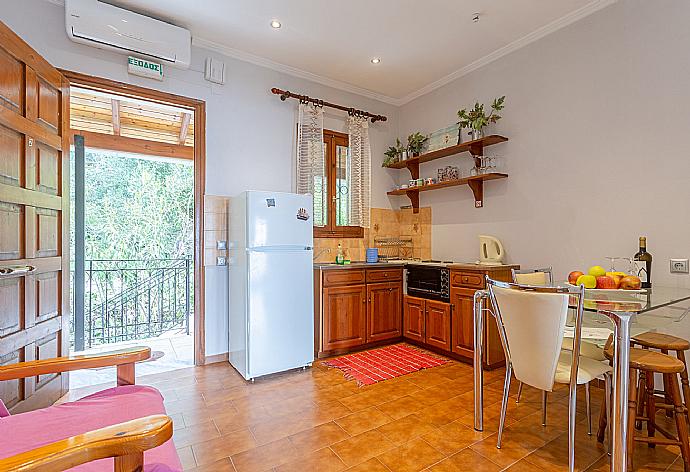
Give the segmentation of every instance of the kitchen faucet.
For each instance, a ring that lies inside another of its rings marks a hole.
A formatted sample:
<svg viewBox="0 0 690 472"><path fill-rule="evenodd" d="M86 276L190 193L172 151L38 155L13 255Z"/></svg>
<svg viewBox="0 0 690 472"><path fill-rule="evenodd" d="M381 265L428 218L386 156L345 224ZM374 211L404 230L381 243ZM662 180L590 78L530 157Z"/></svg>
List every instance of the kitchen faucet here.
<svg viewBox="0 0 690 472"><path fill-rule="evenodd" d="M314 260L318 259L318 258L324 254L329 253L331 253L331 249L329 248L324 248L314 254L313 259Z"/></svg>

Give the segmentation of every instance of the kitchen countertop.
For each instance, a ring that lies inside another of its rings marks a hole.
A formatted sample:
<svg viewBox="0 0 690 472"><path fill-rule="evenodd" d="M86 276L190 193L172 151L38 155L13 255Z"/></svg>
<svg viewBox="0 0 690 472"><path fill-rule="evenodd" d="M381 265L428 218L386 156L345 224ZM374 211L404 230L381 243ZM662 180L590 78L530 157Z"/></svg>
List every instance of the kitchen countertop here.
<svg viewBox="0 0 690 472"><path fill-rule="evenodd" d="M363 261L359 261L344 265L340 265L333 263L314 263L313 265L314 269L326 270L335 269L362 268L374 268L393 267L397 268L406 266L404 262L384 262L368 263Z"/></svg>
<svg viewBox="0 0 690 472"><path fill-rule="evenodd" d="M478 270L503 268L504 269L518 269L521 267L517 264L491 264L493 265L474 263L454 263L445 265L450 269L469 269Z"/></svg>

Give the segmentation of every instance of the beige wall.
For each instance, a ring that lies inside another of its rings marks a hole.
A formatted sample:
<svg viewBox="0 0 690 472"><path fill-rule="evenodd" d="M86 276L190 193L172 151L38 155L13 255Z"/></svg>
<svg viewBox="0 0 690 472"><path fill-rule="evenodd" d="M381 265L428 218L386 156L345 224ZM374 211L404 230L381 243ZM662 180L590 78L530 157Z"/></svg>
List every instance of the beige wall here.
<svg viewBox="0 0 690 472"><path fill-rule="evenodd" d="M631 256L636 252L638 235L647 235L649 248L654 257L653 282L690 287L690 276L669 273L669 257L690 257L690 143L687 138L690 121L690 60L688 55L690 2L679 0L652 2L641 0L623 0L402 107L400 116L401 136L418 129L427 133L456 121L456 111L478 100L488 103L494 96L507 95L504 119L490 129L511 139L489 150L504 157L510 178L485 184L484 209L474 209L471 190L459 187L421 194L422 204L433 207L434 216L432 231L433 257L472 261L478 257L477 234L487 233L500 237L506 248L509 261L528 267L553 265L557 277L564 277L570 270L606 263L605 256ZM439 165L458 165L467 169L471 164L465 155L422 165L422 177L431 176ZM407 203L402 196L398 204Z"/></svg>

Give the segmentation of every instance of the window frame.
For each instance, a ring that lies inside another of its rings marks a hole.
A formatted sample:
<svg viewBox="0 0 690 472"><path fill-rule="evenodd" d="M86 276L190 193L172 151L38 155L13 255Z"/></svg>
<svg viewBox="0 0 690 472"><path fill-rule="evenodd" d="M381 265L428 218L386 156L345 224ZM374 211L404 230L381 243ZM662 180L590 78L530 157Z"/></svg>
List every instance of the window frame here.
<svg viewBox="0 0 690 472"><path fill-rule="evenodd" d="M315 226L313 234L315 238L364 238L364 228L359 226L341 226L337 225L336 214L336 189L337 167L337 146L342 146L349 147L349 135L345 133L324 129L323 134L323 142L325 145L325 166L327 181L327 222L325 226Z"/></svg>

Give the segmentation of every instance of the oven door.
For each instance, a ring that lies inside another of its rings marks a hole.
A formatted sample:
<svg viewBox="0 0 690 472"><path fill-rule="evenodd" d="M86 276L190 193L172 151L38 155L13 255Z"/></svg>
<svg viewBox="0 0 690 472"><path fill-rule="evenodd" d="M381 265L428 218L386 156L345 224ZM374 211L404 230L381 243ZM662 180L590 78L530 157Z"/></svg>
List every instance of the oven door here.
<svg viewBox="0 0 690 472"><path fill-rule="evenodd" d="M442 277L441 272L445 269L441 267L433 266L412 265L407 267L407 294L416 297L444 301L448 301L444 293L442 285Z"/></svg>

